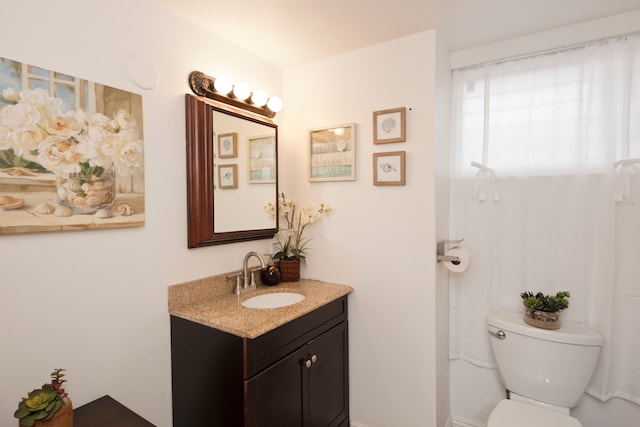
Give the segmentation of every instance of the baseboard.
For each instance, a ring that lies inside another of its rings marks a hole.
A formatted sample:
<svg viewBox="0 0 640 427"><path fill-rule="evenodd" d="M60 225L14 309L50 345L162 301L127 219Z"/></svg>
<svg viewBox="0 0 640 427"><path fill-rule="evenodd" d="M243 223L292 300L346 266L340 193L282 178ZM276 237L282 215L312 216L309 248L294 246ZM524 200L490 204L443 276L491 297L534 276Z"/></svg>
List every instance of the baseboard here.
<svg viewBox="0 0 640 427"><path fill-rule="evenodd" d="M466 419L461 417L452 417L452 421L451 426L454 427L486 427L486 423L479 422L475 420Z"/></svg>
<svg viewBox="0 0 640 427"><path fill-rule="evenodd" d="M475 424L469 420L456 420L456 423L450 417L446 423L444 427L487 427L483 424L476 423ZM350 427L369 427L368 425L351 420L350 423Z"/></svg>

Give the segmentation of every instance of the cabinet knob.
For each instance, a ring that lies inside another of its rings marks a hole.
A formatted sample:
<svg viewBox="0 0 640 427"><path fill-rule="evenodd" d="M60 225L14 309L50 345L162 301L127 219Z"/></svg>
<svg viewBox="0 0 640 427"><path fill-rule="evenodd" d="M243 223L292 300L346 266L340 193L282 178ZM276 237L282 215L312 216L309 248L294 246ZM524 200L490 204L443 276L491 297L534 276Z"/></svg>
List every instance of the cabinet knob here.
<svg viewBox="0 0 640 427"><path fill-rule="evenodd" d="M311 360L312 363L316 363L317 359L318 359L316 355L314 355L316 354L312 355Z"/></svg>
<svg viewBox="0 0 640 427"><path fill-rule="evenodd" d="M312 364L312 363L311 359L307 359L305 362L305 364L306 368L310 368Z"/></svg>

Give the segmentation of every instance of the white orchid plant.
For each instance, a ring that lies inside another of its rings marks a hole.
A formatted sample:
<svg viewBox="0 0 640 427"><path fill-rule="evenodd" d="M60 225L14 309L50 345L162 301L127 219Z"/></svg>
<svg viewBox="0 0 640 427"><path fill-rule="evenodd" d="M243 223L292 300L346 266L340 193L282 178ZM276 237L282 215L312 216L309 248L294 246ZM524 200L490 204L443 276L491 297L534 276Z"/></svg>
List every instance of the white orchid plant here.
<svg viewBox="0 0 640 427"><path fill-rule="evenodd" d="M296 260L301 260L305 259L310 239L303 237L304 230L308 226L315 223L333 211L334 210L323 203L317 208L313 206L307 206L296 211L296 205L294 200L286 197L284 193L281 193L278 198L278 203L279 213L282 221L280 223L281 227L275 237L276 243L276 252L272 257L273 259ZM275 204L269 202L264 207L265 210L275 216L276 208ZM281 226L286 225L286 228Z"/></svg>
<svg viewBox="0 0 640 427"><path fill-rule="evenodd" d="M127 111L121 109L111 118L100 113L88 114L82 110L62 112L62 99L50 96L46 90L38 88L19 91L14 88L3 89L0 98L0 166L15 175L34 175L34 171L43 172L49 171L62 178L67 178L71 175L77 175L82 180L101 176L105 170L112 168L121 176L135 175L142 169L142 142L135 122Z"/></svg>

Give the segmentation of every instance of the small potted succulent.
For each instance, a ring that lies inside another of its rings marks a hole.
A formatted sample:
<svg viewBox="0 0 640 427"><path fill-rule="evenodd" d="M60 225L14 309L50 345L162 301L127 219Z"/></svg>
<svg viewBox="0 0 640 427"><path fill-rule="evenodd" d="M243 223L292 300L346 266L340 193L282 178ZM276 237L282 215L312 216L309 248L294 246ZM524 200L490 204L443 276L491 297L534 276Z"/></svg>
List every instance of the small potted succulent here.
<svg viewBox="0 0 640 427"><path fill-rule="evenodd" d="M63 386L64 382L67 382L63 378L65 369L55 369L51 374L51 382L43 384L41 388L30 391L27 397L22 399L19 403L18 407L13 416L18 419L20 427L73 427L73 416L72 405Z"/></svg>
<svg viewBox="0 0 640 427"><path fill-rule="evenodd" d="M527 324L544 329L559 329L561 325L560 313L569 306L569 302L570 292L566 291L557 292L556 295L546 295L541 292L534 294L528 291L520 294L525 308L524 320Z"/></svg>

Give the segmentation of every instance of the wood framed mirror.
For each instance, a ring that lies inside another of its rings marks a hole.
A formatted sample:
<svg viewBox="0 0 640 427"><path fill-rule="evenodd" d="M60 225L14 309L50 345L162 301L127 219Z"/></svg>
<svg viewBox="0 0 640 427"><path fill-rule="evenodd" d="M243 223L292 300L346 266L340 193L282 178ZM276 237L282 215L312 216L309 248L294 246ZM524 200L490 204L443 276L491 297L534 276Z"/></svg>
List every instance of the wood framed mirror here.
<svg viewBox="0 0 640 427"><path fill-rule="evenodd" d="M187 172L188 248L192 248L244 241L272 238L278 229L278 207L277 159L278 127L270 119L212 99L186 94L185 99L186 124ZM271 216L263 207L268 203L276 205L276 217Z"/></svg>

